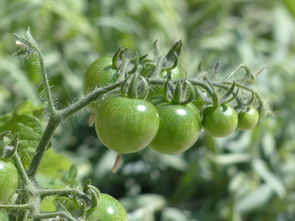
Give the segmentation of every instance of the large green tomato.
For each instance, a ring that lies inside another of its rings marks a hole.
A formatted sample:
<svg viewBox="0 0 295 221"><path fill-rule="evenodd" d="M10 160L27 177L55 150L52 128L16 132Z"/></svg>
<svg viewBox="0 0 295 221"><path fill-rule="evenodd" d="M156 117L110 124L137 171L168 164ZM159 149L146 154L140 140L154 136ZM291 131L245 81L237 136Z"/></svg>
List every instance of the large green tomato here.
<svg viewBox="0 0 295 221"><path fill-rule="evenodd" d="M237 129L242 130L246 130L254 128L257 124L259 120L259 114L256 108L252 106L249 106L246 111L241 111L238 115L238 124Z"/></svg>
<svg viewBox="0 0 295 221"><path fill-rule="evenodd" d="M111 196L107 194L101 193L103 194L100 194L97 207L88 211L86 215L87 219L87 221L128 221L128 216L125 208L120 204L121 203Z"/></svg>
<svg viewBox="0 0 295 221"><path fill-rule="evenodd" d="M0 160L0 203L4 203L10 200L11 198L15 193L18 186L18 175L17 171L15 167L11 162Z"/></svg>
<svg viewBox="0 0 295 221"><path fill-rule="evenodd" d="M110 98L104 105L96 119L95 128L96 126L96 132L102 143L109 148L119 153L129 153L136 152L148 146L155 136L159 127L159 116L155 107L150 103L144 100L121 97L117 97L113 98Z"/></svg>
<svg viewBox="0 0 295 221"><path fill-rule="evenodd" d="M236 112L231 106L227 104L223 104L223 105L215 107L211 106L206 108L203 112L203 119L202 123L205 130L207 132L211 135L215 137L223 137L227 136L233 132L236 128L238 123L238 116Z"/></svg>
<svg viewBox="0 0 295 221"><path fill-rule="evenodd" d="M153 149L161 153L168 154L175 154L183 152L191 147L198 139L200 134L201 128L201 119L199 110L193 105L177 105L164 103L164 104L158 106L157 109L159 113L160 119L160 125L159 130L156 136L150 145Z"/></svg>
<svg viewBox="0 0 295 221"><path fill-rule="evenodd" d="M93 62L89 67L86 72L84 76L83 89L84 94L86 94L93 90L97 88L104 87L110 84L115 82L117 79L116 70L112 68L112 57L101 57ZM101 107L102 102L98 101L91 103L89 106L92 111L97 112Z"/></svg>

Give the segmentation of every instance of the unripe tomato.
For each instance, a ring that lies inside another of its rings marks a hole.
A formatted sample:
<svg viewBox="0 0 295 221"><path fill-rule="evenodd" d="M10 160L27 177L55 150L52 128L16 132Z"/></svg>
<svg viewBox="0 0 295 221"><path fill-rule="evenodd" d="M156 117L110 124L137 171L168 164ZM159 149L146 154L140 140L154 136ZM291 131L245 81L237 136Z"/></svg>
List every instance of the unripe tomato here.
<svg viewBox="0 0 295 221"><path fill-rule="evenodd" d="M101 193L103 194L100 194L97 207L88 211L86 215L87 219L87 221L128 221L128 216L125 208L120 204L121 203L111 196L107 194Z"/></svg>
<svg viewBox="0 0 295 221"><path fill-rule="evenodd" d="M18 184L18 175L17 170L13 164L11 162L0 160L0 203L4 203L11 199L11 197L15 194Z"/></svg>
<svg viewBox="0 0 295 221"><path fill-rule="evenodd" d="M202 123L205 130L207 132L211 135L215 137L223 137L227 136L233 132L236 128L238 123L238 117L236 112L231 106L227 104L226 104L221 105L216 107L212 106L206 108L203 113L203 119Z"/></svg>
<svg viewBox="0 0 295 221"><path fill-rule="evenodd" d="M144 100L121 97L114 97L116 98L111 98L105 103L96 119L95 128L96 126L96 132L102 143L107 147L119 153L130 153L138 151L149 145L149 144L155 136L159 127L159 116L155 107L150 103Z"/></svg>
<svg viewBox="0 0 295 221"><path fill-rule="evenodd" d="M182 105L170 104L166 103L158 106L157 109L159 113L160 119L160 125L159 130L156 136L150 145L153 149L161 153L168 154L175 154L183 152L188 149L196 142L199 137L201 129L201 120L199 110L193 105Z"/></svg>
<svg viewBox="0 0 295 221"><path fill-rule="evenodd" d="M256 108L252 106L249 106L246 111L241 111L238 115L238 124L237 129L242 130L246 130L254 128L257 124L259 119L259 114Z"/></svg>
<svg viewBox="0 0 295 221"><path fill-rule="evenodd" d="M93 90L97 88L104 87L110 84L115 82L117 80L116 71L116 70L112 68L112 57L101 57L93 62L89 67L86 72L84 76L83 89L84 94L86 94ZM92 111L97 112L101 107L101 101L92 102L89 106Z"/></svg>

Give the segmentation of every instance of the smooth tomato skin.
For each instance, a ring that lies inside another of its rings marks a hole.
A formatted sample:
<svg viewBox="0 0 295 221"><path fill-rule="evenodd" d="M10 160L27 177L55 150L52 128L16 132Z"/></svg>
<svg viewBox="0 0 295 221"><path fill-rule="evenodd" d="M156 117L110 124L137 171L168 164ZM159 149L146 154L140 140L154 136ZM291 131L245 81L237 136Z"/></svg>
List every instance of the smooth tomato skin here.
<svg viewBox="0 0 295 221"><path fill-rule="evenodd" d="M93 209L88 211L86 215L88 221L128 221L128 216L125 208L120 204L121 203L111 196L107 194L101 193L103 194L100 194L98 203L97 207Z"/></svg>
<svg viewBox="0 0 295 221"><path fill-rule="evenodd" d="M97 88L104 87L110 84L115 82L117 80L116 71L116 70L112 68L112 57L101 57L93 62L89 67L86 72L84 76L83 83L83 90L84 94L86 94L93 90ZM101 102L97 101L92 103L89 106L91 110L95 112L101 108Z"/></svg>
<svg viewBox="0 0 295 221"><path fill-rule="evenodd" d="M227 136L233 132L236 128L238 123L238 116L236 112L231 106L227 104L223 104L223 105L216 107L211 106L206 108L203 112L203 120L202 122L204 130L210 134L211 136L218 137L223 137Z"/></svg>
<svg viewBox="0 0 295 221"><path fill-rule="evenodd" d="M0 160L0 203L5 203L11 199L11 198L15 193L17 189L18 185L18 175L17 170L13 164L11 162Z"/></svg>
<svg viewBox="0 0 295 221"><path fill-rule="evenodd" d="M201 130L201 119L199 110L195 106L191 105L180 105L164 103L158 106L157 109L159 113L160 119L160 125L159 130L156 136L150 145L150 147L159 152L165 154L175 154L180 153L185 151L195 144L199 137Z"/></svg>
<svg viewBox="0 0 295 221"><path fill-rule="evenodd" d="M256 108L252 106L251 106L245 111L243 111L239 112L238 117L238 124L237 129L242 130L246 130L254 128L257 124L259 120L259 114Z"/></svg>
<svg viewBox="0 0 295 221"><path fill-rule="evenodd" d="M159 127L159 116L156 108L150 103L144 100L121 97L116 97L114 98L110 98L104 105L96 119L95 125L97 134L102 143L107 147L119 153L130 153L139 151L148 146L155 136Z"/></svg>

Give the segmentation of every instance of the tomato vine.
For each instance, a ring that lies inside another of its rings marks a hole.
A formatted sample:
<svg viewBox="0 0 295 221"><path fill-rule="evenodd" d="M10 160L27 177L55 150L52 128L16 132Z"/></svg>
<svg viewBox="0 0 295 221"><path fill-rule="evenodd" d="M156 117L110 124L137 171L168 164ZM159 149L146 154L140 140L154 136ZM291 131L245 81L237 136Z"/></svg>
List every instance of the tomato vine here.
<svg viewBox="0 0 295 221"><path fill-rule="evenodd" d="M44 189L38 186L35 176L53 135L58 125L70 116L88 105L92 104L92 111L96 112L96 130L99 137L106 146L120 154L139 151L149 145L155 150L161 153L172 154L183 152L193 146L198 139L202 128L214 137L227 136L237 128L242 129L252 129L264 113L264 105L261 96L245 84L229 80L241 69L246 70L246 81L254 81L257 73L252 73L245 65L241 65L221 81L212 80L206 75L199 78L189 79L186 74L175 73L182 48L182 41L176 42L166 55L161 55L157 42L154 45L154 61L146 55L140 56L136 53L132 57L126 55L132 51L125 48L119 49L112 58L102 58L97 60L91 65L86 73L84 81L84 88L85 96L76 102L62 109L58 109L54 104L42 53L38 45L28 29L26 38L16 35L17 44L20 48L16 55L27 55L34 54L39 58L46 103L46 112L48 116L48 121L29 166L28 172L26 171L18 153L18 136L7 131L1 135L1 139L10 140L2 146L2 159L12 162L21 181L20 189L17 193L15 204L3 204L13 193L6 194L0 189L0 209L15 210L19 211L16 221L27 220L29 216L36 221L49 218L62 217L68 220L85 220L87 216L94 220L95 211L100 211L104 205L98 203L100 198L108 198L88 181L84 183L83 190L75 189ZM74 216L60 203L57 212L40 213L40 206L43 199L49 196L65 196L78 201L82 211L79 217ZM153 99L147 96L150 89L159 86L162 90L154 90ZM122 214L127 213L113 197L110 201L120 208ZM99 109L92 102L98 102L106 100ZM113 94L108 96L109 92L119 91L121 87L121 95ZM247 95L243 97L239 96L239 90L246 91ZM196 107L193 102L197 99L201 105ZM255 110L254 117L250 114L249 110ZM4 185L15 182L16 178ZM121 158L117 157L116 165ZM239 110L239 116L234 110ZM234 109L228 104L234 105ZM109 66L107 71L105 65Z"/></svg>

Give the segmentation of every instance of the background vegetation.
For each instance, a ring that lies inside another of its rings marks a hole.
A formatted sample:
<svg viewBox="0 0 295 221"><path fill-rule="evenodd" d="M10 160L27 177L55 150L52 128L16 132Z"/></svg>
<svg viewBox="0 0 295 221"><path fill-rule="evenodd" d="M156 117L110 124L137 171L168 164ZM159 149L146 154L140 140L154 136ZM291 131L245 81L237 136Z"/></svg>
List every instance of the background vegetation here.
<svg viewBox="0 0 295 221"><path fill-rule="evenodd" d="M53 149L68 156L67 160L59 161L58 169L68 168L72 161L78 166L78 176L83 179L91 177L99 189L121 199L129 213L130 220L150 221L157 220L169 221L222 220L277 220L282 221L295 219L295 96L295 2L291 0L181 0L87 0L1 0L0 8L0 114L8 113L15 109L17 105L26 100L31 100L34 105L39 105L42 99L39 95L39 75L32 71L25 61L12 55L16 50L13 33L23 34L29 25L42 48L51 83L58 105L63 106L72 102L82 95L82 77L89 64L100 56L113 53L120 45L138 49L141 53L151 51L153 42L157 39L162 49L166 49L181 38L185 44L180 64L190 75L194 74L200 62L211 71L216 62L220 62L220 77L224 75L241 63L247 64L253 71L264 69L254 86L269 102L272 113L260 123L258 127L252 131L241 133L237 132L228 138L214 139L204 134L194 147L183 154L172 156L162 155L147 148L142 152L124 156L124 164L117 174L111 174L111 168L115 154L109 151L100 144L93 128L87 127L87 118L89 114L87 110L74 117L59 129L52 144ZM62 175L58 173L51 176L56 180ZM42 171L49 170L44 162ZM42 179L45 183L50 181Z"/></svg>

